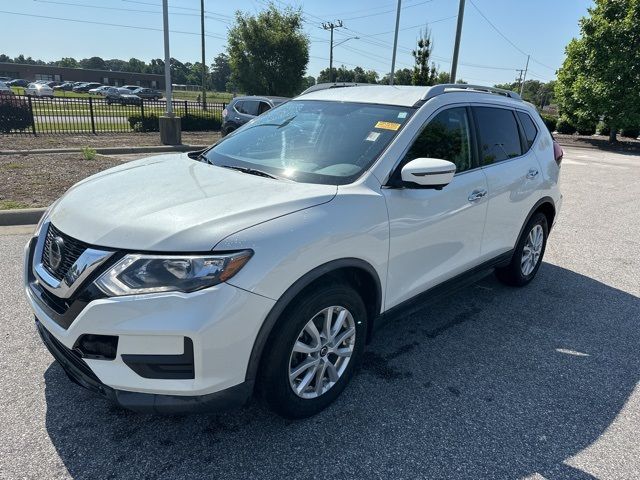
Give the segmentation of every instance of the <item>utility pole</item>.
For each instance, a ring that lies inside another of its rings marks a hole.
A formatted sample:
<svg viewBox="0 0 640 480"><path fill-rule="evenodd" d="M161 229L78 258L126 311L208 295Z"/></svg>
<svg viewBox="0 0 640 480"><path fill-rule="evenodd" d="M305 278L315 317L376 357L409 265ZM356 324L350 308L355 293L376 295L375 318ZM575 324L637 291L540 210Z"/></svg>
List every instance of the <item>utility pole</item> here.
<svg viewBox="0 0 640 480"><path fill-rule="evenodd" d="M516 72L518 72L518 81L517 79L518 85L518 86L519 91L522 85L522 78L524 71L524 69L516 69Z"/></svg>
<svg viewBox="0 0 640 480"><path fill-rule="evenodd" d="M392 85L394 84L394 79L396 56L397 46L399 27L400 16L401 10L401 0L398 0L397 5L397 11L395 29L393 51L392 56L392 60L390 78L389 84Z"/></svg>
<svg viewBox="0 0 640 480"><path fill-rule="evenodd" d="M201 0L201 36L202 70L202 99L203 109L206 110L207 109L206 96L206 76L205 49L205 17L204 0Z"/></svg>
<svg viewBox="0 0 640 480"><path fill-rule="evenodd" d="M329 76L330 82L334 82L333 63L333 32L335 28L340 28L344 25L341 20L337 20L336 23L330 22L324 22L321 27L326 30L330 30L330 48L329 71L330 69Z"/></svg>
<svg viewBox="0 0 640 480"><path fill-rule="evenodd" d="M172 96L172 89L170 67L169 29L168 18L168 0L163 0L163 21L164 43L164 51L165 63L164 68L165 72L166 104L166 116L173 117Z"/></svg>
<svg viewBox="0 0 640 480"><path fill-rule="evenodd" d="M527 55L527 60L521 85L520 90L520 96L522 96L524 87L524 83L526 82L526 78L528 70L529 61L530 59L530 55Z"/></svg>
<svg viewBox="0 0 640 480"><path fill-rule="evenodd" d="M450 83L455 83L456 79L459 50L461 38L462 29L464 13L465 5L465 0L459 0L459 8L457 18L457 26L455 39L454 48L451 71L450 76Z"/></svg>

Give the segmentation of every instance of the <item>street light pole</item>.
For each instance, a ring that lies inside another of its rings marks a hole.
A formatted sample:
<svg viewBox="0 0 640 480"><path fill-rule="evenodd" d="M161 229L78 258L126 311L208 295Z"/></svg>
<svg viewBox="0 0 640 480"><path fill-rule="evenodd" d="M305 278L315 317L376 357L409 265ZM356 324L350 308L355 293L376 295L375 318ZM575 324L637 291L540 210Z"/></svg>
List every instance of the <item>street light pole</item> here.
<svg viewBox="0 0 640 480"><path fill-rule="evenodd" d="M394 77L396 57L397 46L399 27L400 16L401 10L401 0L398 0L397 5L397 11L395 29L393 51L392 56L392 60L390 78L389 84L392 85L394 84Z"/></svg>
<svg viewBox="0 0 640 480"><path fill-rule="evenodd" d="M172 96L172 91L170 67L169 29L168 18L168 0L163 0L163 21L164 43L164 49L165 65L164 65L166 97L166 115L169 117L173 117Z"/></svg>
<svg viewBox="0 0 640 480"><path fill-rule="evenodd" d="M456 79L458 59L459 53L459 49L461 38L462 29L464 13L465 4L465 0L460 0L459 5L459 9L457 19L457 25L453 56L450 77L450 83L455 83Z"/></svg>
<svg viewBox="0 0 640 480"><path fill-rule="evenodd" d="M522 77L522 82L520 88L520 96L524 95L523 94L524 85L525 83L528 70L529 61L530 59L530 55L528 55L527 58L526 66L524 72L523 79Z"/></svg>

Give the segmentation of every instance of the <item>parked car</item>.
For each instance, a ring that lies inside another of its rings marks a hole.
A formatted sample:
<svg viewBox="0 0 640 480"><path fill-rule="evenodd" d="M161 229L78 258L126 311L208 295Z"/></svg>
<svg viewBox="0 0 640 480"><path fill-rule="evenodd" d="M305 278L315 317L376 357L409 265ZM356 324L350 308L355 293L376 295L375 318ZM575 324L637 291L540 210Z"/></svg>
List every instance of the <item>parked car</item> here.
<svg viewBox="0 0 640 480"><path fill-rule="evenodd" d="M261 96L245 96L233 98L222 112L222 120L221 135L225 136L256 117L276 106L288 101L290 99L285 97Z"/></svg>
<svg viewBox="0 0 640 480"><path fill-rule="evenodd" d="M1 81L0 82L0 95L13 95L14 93L11 89L5 82Z"/></svg>
<svg viewBox="0 0 640 480"><path fill-rule="evenodd" d="M85 93L89 91L91 89L96 88L101 86L101 84L96 82L88 82L82 84L78 86L74 86L72 90L73 92L78 93Z"/></svg>
<svg viewBox="0 0 640 480"><path fill-rule="evenodd" d="M93 94L104 96L106 96L107 92L110 87L108 86L100 86L96 88L94 88L89 90L88 93Z"/></svg>
<svg viewBox="0 0 640 480"><path fill-rule="evenodd" d="M42 97L54 97L54 92L52 88L45 84L31 83L25 88L24 94L27 95Z"/></svg>
<svg viewBox="0 0 640 480"><path fill-rule="evenodd" d="M7 85L14 87L20 87L25 88L31 83L26 80L22 79L15 79L8 82L7 81Z"/></svg>
<svg viewBox="0 0 640 480"><path fill-rule="evenodd" d="M12 80L12 78L8 77L0 77L0 81L6 83Z"/></svg>
<svg viewBox="0 0 640 480"><path fill-rule="evenodd" d="M63 91L72 91L72 90L74 86L74 82L65 82L61 84L53 87L54 91L58 90Z"/></svg>
<svg viewBox="0 0 640 480"><path fill-rule="evenodd" d="M156 90L148 88L138 88L130 92L140 98L147 99L157 100L163 97L162 93Z"/></svg>
<svg viewBox="0 0 640 480"><path fill-rule="evenodd" d="M269 406L283 416L298 418L316 414L336 399L347 386L376 327L437 293L493 270L504 284L524 287L536 277L562 200L558 185L560 171L550 134L535 108L510 91L467 85L423 87L375 86L317 89L269 111L200 153L158 155L104 171L75 185L45 213L26 249L25 289L43 342L75 382L128 408L161 413L223 408L246 402L256 385Z"/></svg>
<svg viewBox="0 0 640 480"><path fill-rule="evenodd" d="M109 87L106 92L105 99L108 105L114 104L127 105L139 105L142 103L142 99L137 96L132 94L131 91L122 87Z"/></svg>
<svg viewBox="0 0 640 480"><path fill-rule="evenodd" d="M139 88L142 88L138 85L125 85L119 88L124 88L131 91L135 90Z"/></svg>

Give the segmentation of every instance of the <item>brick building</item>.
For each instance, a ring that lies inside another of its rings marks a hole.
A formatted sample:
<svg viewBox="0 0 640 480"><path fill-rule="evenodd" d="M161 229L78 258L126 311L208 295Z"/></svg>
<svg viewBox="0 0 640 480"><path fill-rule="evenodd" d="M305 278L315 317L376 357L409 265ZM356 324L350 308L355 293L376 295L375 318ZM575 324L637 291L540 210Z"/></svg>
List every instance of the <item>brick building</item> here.
<svg viewBox="0 0 640 480"><path fill-rule="evenodd" d="M65 82L63 81L81 82L98 82L102 84L115 86L130 85L138 85L144 87L155 88L160 90L164 89L164 75L89 69L60 67L55 66L7 63L0 63L0 77L21 78L29 81L44 80Z"/></svg>

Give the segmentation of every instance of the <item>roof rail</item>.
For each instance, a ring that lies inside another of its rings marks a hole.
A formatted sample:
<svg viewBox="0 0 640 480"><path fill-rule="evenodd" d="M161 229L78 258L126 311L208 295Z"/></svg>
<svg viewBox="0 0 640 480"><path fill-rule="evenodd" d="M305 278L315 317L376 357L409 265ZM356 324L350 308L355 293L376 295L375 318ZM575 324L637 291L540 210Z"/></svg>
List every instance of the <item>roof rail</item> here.
<svg viewBox="0 0 640 480"><path fill-rule="evenodd" d="M515 92L507 90L491 87L477 85L463 84L440 84L431 87L423 98L423 102L432 98L445 93L458 92L462 90L495 94L522 101L520 95Z"/></svg>
<svg viewBox="0 0 640 480"><path fill-rule="evenodd" d="M302 95L316 91L334 88L339 88L361 86L366 86L375 85L377 84L365 83L343 82L334 82L330 83L322 83L314 85L310 87L303 91L300 95Z"/></svg>

